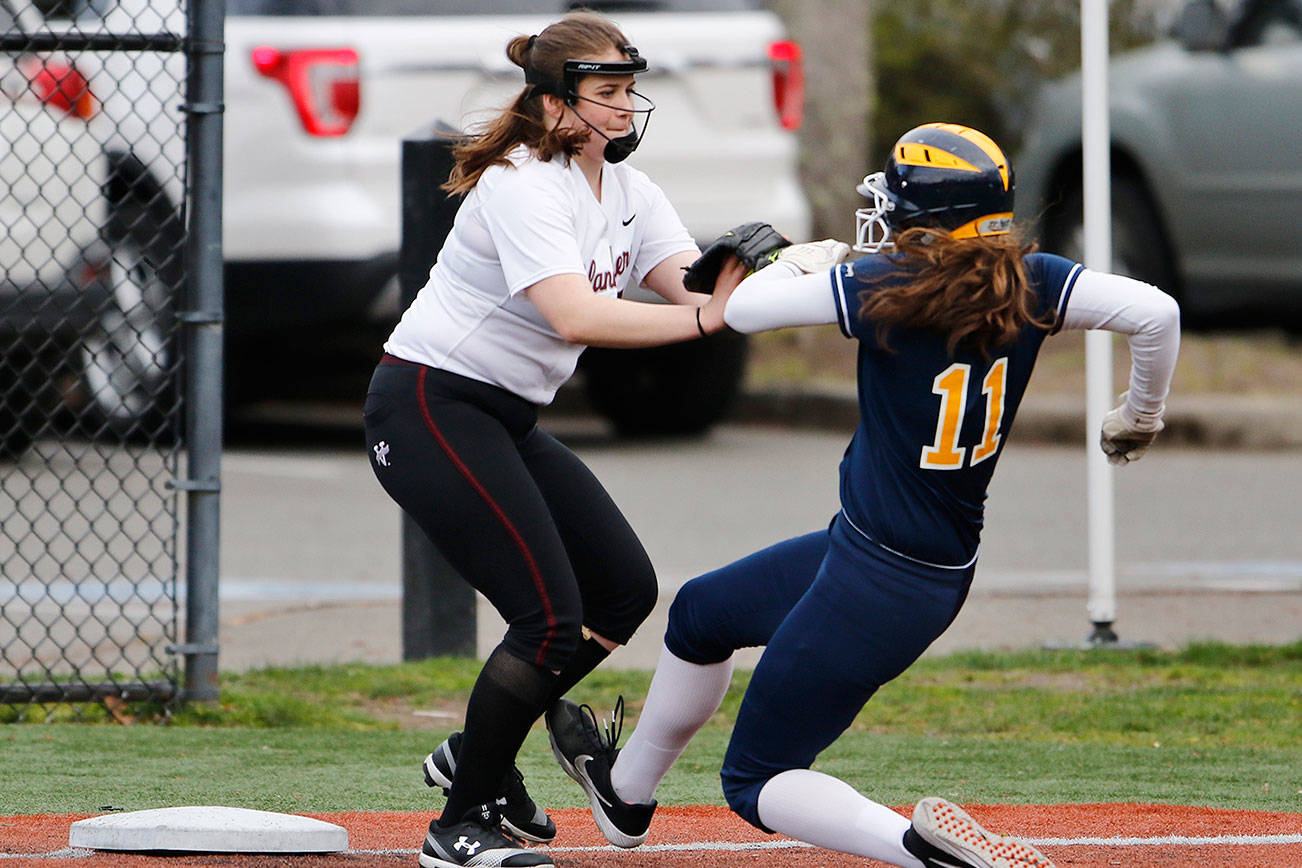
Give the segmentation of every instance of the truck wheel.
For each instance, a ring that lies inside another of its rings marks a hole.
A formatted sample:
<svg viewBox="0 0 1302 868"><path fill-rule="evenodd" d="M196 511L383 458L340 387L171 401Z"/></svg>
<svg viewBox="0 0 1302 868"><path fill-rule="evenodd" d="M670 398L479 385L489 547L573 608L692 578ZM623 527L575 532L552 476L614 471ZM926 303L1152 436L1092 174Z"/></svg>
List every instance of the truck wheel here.
<svg viewBox="0 0 1302 868"><path fill-rule="evenodd" d="M160 218L159 209L124 201L115 207L103 236L110 254L104 278L108 285L107 300L98 310L94 324L84 333L78 351L79 373L86 395L83 422L93 434L107 431L116 435L152 441L166 440L175 431L174 415L176 346L176 294L179 290L183 236L171 214Z"/></svg>
<svg viewBox="0 0 1302 868"><path fill-rule="evenodd" d="M1131 177L1119 176L1112 180L1112 271L1150 283L1171 295L1176 296L1175 271L1160 218L1141 182ZM1046 250L1081 262L1084 257L1083 192L1077 183L1065 192L1060 203L1047 213L1044 224L1044 246Z"/></svg>
<svg viewBox="0 0 1302 868"><path fill-rule="evenodd" d="M748 349L747 336L725 331L705 339L661 347L630 350L591 348L585 351L581 361L588 398L594 409L612 422L619 434L632 437L701 435L724 416L742 388Z"/></svg>

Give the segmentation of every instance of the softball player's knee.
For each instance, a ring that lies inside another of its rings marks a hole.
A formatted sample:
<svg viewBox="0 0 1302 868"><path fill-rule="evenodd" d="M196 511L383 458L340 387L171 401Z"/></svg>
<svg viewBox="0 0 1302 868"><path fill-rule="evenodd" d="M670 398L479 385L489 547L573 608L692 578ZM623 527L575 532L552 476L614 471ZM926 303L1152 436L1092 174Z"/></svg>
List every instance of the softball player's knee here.
<svg viewBox="0 0 1302 868"><path fill-rule="evenodd" d="M729 658L735 649L720 640L718 630L709 614L714 602L713 596L705 584L693 580L680 588L670 607L665 638L665 644L674 655L688 662L703 665L721 662Z"/></svg>
<svg viewBox="0 0 1302 868"><path fill-rule="evenodd" d="M514 656L554 671L562 669L576 651L581 640L581 615L577 612L570 615L558 611L552 618L532 618L511 623L502 642Z"/></svg>
<svg viewBox="0 0 1302 868"><path fill-rule="evenodd" d="M618 589L604 589L602 594L585 596L583 603L583 623L595 634L619 645L625 645L655 608L658 592L654 571L648 568L645 572L637 571L621 575Z"/></svg>
<svg viewBox="0 0 1302 868"><path fill-rule="evenodd" d="M770 778L767 774L763 775L747 774L726 763L721 772L722 787L729 808L748 823L767 833L774 831L761 824L758 813L758 803L760 791Z"/></svg>
<svg viewBox="0 0 1302 868"><path fill-rule="evenodd" d="M650 571L644 574L639 573L634 580L628 581L616 606L610 614L611 625L608 638L621 644L626 644L636 630L649 616L654 609L658 598L658 588L654 572Z"/></svg>
<svg viewBox="0 0 1302 868"><path fill-rule="evenodd" d="M642 576L630 595L630 608L632 615L636 620L636 625L640 626L650 615L654 609L658 600L659 593L658 584L654 571L651 571Z"/></svg>

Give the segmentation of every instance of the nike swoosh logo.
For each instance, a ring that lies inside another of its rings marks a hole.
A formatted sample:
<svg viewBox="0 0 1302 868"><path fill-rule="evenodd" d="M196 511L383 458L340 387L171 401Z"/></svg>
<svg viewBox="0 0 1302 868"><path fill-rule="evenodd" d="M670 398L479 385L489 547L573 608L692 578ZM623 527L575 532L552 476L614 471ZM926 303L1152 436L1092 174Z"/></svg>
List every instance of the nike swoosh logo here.
<svg viewBox="0 0 1302 868"><path fill-rule="evenodd" d="M575 764L577 769L587 782L598 799L602 804L611 807L611 803L598 792L596 787L587 771L586 767L592 757L588 755L581 755L576 758Z"/></svg>
<svg viewBox="0 0 1302 868"><path fill-rule="evenodd" d="M623 226L627 226L631 224L631 222L636 218L636 212L634 214L625 220L621 221Z"/></svg>

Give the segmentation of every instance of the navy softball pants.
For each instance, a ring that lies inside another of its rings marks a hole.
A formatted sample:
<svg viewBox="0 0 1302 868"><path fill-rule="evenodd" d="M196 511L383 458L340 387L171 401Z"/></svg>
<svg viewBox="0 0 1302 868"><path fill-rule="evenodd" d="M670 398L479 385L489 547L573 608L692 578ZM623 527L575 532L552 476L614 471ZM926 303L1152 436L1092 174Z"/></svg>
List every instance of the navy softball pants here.
<svg viewBox="0 0 1302 868"><path fill-rule="evenodd" d="M757 814L758 795L765 782L783 771L810 767L817 755L845 731L878 687L905 671L952 622L966 597L974 567L953 570L930 567L896 556L863 538L839 513L829 529L784 541L684 584L671 606L665 644L678 658L701 664L720 662L742 647L767 646L755 670L742 703L721 772L724 792L731 808L750 823L766 831Z"/></svg>
<svg viewBox="0 0 1302 868"><path fill-rule="evenodd" d="M585 465L569 449L537 426L537 406L497 386L386 356L373 375L363 414L372 468L385 491L413 518L452 566L471 585L486 596L509 626L502 644L515 657L547 669L560 670L577 648L583 626L614 642L625 644L654 607L657 592L655 575L647 553L613 500Z"/></svg>

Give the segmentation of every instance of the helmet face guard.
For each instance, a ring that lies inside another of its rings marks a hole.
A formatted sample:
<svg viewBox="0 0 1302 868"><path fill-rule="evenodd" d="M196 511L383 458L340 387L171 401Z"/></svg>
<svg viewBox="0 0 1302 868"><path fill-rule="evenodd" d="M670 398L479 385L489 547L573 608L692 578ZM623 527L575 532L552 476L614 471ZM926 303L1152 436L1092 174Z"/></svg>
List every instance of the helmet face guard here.
<svg viewBox="0 0 1302 868"><path fill-rule="evenodd" d="M890 240L891 228L888 215L894 208L894 204L886 187L885 175L882 171L866 176L856 188L860 195L873 200L872 206L855 210L856 226L856 237L853 250L864 253L876 253L893 244Z"/></svg>
<svg viewBox="0 0 1302 868"><path fill-rule="evenodd" d="M633 75L648 70L648 63L632 45L624 45L623 50L630 59L623 61L600 61L569 59L563 65L562 80L551 79L531 68L525 70L526 83L532 84L534 94L550 93L562 99L567 106L571 107L582 122L607 141L603 156L607 162L617 163L625 159L636 150L649 124L649 117L655 106L652 100L635 91L631 92L641 106L628 110L635 116L627 134L613 139L588 122L577 109L578 102L585 101L608 109L625 110L618 106L612 106L578 94L578 81L584 75ZM643 115L641 130L637 128L636 119L639 114Z"/></svg>
<svg viewBox="0 0 1302 868"><path fill-rule="evenodd" d="M944 123L931 123L912 129L897 141L883 171L866 176L857 189L860 194L873 199L873 206L856 210L856 252L874 253L893 246L891 236L910 226L933 227L959 239L1009 234L1013 224L1014 173L1005 155L994 141L973 128Z"/></svg>
<svg viewBox="0 0 1302 868"><path fill-rule="evenodd" d="M647 129L651 112L656 108L652 100L633 90L632 94L642 107L628 109L603 103L593 99L576 95L573 102L567 99L576 116L591 130L607 140L603 154L606 162L617 163L625 159L635 151ZM634 117L628 133L622 136L611 138L588 122L578 110L576 103L580 100L609 109L629 111ZM641 130L637 128L636 119L639 114L643 115Z"/></svg>

